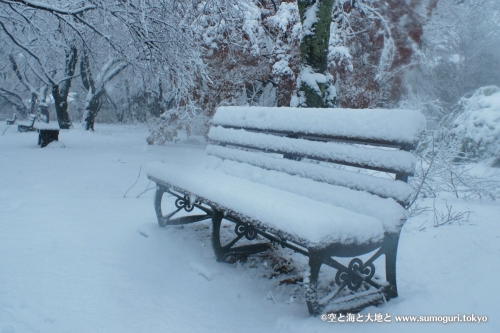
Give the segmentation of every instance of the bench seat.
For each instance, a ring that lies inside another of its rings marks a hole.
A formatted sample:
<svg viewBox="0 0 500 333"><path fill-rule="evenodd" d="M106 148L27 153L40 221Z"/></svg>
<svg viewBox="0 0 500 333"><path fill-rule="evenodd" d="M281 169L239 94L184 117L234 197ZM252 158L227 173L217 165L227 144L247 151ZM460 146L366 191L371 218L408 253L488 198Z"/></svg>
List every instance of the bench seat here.
<svg viewBox="0 0 500 333"><path fill-rule="evenodd" d="M395 232L404 220L405 210L392 199L384 199L364 192L331 185L235 162L221 160L211 156L205 165L187 169L179 165L154 162L148 166L148 174L150 178L166 187L181 189L224 211L231 211L231 215L236 215L242 220L271 233L277 234L293 240L303 247L319 249L335 244L359 244L377 243L383 239L384 232Z"/></svg>
<svg viewBox="0 0 500 333"><path fill-rule="evenodd" d="M332 185L297 176L293 176L285 173L272 170L268 170L242 163L210 157L209 159L213 167L226 174L250 180L250 181L297 194L318 201L327 203L336 207L340 207L356 213L374 217L381 222L385 232L392 233L400 232L399 231L406 217L406 210L392 198L384 198L362 191L353 190L345 187Z"/></svg>

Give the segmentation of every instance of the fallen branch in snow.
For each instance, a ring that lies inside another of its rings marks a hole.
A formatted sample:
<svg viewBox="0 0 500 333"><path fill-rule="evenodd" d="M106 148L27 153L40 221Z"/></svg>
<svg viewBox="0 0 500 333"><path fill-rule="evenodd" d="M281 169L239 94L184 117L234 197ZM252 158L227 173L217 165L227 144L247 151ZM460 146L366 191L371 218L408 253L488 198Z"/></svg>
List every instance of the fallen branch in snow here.
<svg viewBox="0 0 500 333"><path fill-rule="evenodd" d="M422 207L418 205L420 204L416 204L414 205L413 205L407 210L408 214L408 218L411 218L419 215L428 211L430 211L430 207L428 206L424 206Z"/></svg>
<svg viewBox="0 0 500 333"><path fill-rule="evenodd" d="M435 199L433 204L434 216L434 226L437 227L442 226L440 225L450 224L457 221L460 225L460 222L468 222L469 217L471 212L470 211L456 212L458 211L452 212L452 205L448 205L446 200L446 210L445 212L437 210L435 207Z"/></svg>
<svg viewBox="0 0 500 333"><path fill-rule="evenodd" d="M435 152L434 149L434 137L432 133L432 145L431 158L428 164L428 168L422 173L416 173L420 175L421 180L419 184L416 188L415 194L413 198L408 206L407 210L409 213L409 218L420 214L428 210L430 208L426 207L420 208L418 204L414 205L426 181L430 171L434 163ZM420 158L420 170L424 170L423 163L423 158Z"/></svg>
<svg viewBox="0 0 500 333"><path fill-rule="evenodd" d="M155 189L156 187L149 188L150 183L151 185L151 180L150 180L147 185L145 190L135 197L138 198L143 194L152 189Z"/></svg>
<svg viewBox="0 0 500 333"><path fill-rule="evenodd" d="M416 194L413 198L409 207L413 205L418 197L428 198L429 197L436 198L440 192L445 192L452 193L455 197L467 200L495 200L500 198L500 174L498 173L491 175L478 174L476 170L476 164L472 163L460 163L460 161L465 159L453 149L449 149L441 145L434 148L434 135L429 136L428 142L432 140L432 148L425 152L420 152L420 162L416 169L416 176L410 181L410 185L414 188Z"/></svg>
<svg viewBox="0 0 500 333"><path fill-rule="evenodd" d="M446 206L446 210L438 210L435 205L435 199L434 199L432 208L433 214L434 227L437 227L455 222L461 225L461 222L468 222L471 211L453 211L453 206L448 204L445 199ZM427 220L419 227L419 231L422 231L426 229L426 227L422 227L427 221ZM428 206L426 210L430 210Z"/></svg>
<svg viewBox="0 0 500 333"><path fill-rule="evenodd" d="M124 198L126 198L127 193L136 185L139 179L141 173L142 167L142 165L140 165L139 173L136 180L132 186L126 191L123 197Z"/></svg>

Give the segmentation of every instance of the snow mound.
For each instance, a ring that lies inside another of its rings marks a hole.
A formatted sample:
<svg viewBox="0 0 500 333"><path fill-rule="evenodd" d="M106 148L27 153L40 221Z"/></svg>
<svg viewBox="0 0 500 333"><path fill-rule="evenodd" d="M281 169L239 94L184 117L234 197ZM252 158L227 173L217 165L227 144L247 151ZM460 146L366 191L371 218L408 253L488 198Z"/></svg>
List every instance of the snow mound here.
<svg viewBox="0 0 500 333"><path fill-rule="evenodd" d="M56 149L59 148L64 148L66 147L64 143L60 141L54 141L50 143L45 147L48 148Z"/></svg>
<svg viewBox="0 0 500 333"><path fill-rule="evenodd" d="M203 277L208 281L212 280L215 274L215 272L211 269L205 266L196 262L191 262L189 265L190 269L192 270L199 275Z"/></svg>
<svg viewBox="0 0 500 333"><path fill-rule="evenodd" d="M464 97L460 99L457 109L446 119L444 120L442 137L449 146L451 148L457 149L459 159L468 160L488 160L497 158L496 164L500 162L498 157L500 154L500 88L495 86L488 86L477 89L470 97Z"/></svg>

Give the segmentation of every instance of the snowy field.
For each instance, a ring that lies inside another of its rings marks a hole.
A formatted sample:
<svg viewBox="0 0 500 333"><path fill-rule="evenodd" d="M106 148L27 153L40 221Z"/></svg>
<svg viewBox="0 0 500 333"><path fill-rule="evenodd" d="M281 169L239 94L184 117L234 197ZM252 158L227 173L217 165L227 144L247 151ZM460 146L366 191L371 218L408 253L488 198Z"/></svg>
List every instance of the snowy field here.
<svg viewBox="0 0 500 333"><path fill-rule="evenodd" d="M500 204L495 202L467 202L450 197L437 198L436 204L444 208L445 199L458 211L472 211L468 223L433 227L432 215L421 215L408 221L403 229L398 254L398 284L400 297L378 308L371 307L363 310L362 315L381 313L391 315L392 323L328 323L308 315L300 286L279 284L283 276L272 277L271 257L262 255L245 263L227 264L217 263L211 248L209 222L203 222L185 227L158 228L152 202L154 190L136 197L149 187L144 168L149 162L161 160L189 165L199 164L204 156L204 146L180 143L163 146L148 146L145 140L148 130L144 127L97 125L95 134L78 128L61 132L60 139L65 146L55 144L43 149L37 147L37 133L18 133L16 125L7 128L2 124L0 129L0 176L0 333L40 332L49 333L87 333L110 332L122 333L191 332L371 332L500 332L500 285L497 280L500 273ZM397 323L393 317L401 315L458 315L488 316L487 323ZM123 197L136 180L142 165L142 171L136 185ZM432 205L432 200L422 204ZM304 259L292 257L298 262Z"/></svg>

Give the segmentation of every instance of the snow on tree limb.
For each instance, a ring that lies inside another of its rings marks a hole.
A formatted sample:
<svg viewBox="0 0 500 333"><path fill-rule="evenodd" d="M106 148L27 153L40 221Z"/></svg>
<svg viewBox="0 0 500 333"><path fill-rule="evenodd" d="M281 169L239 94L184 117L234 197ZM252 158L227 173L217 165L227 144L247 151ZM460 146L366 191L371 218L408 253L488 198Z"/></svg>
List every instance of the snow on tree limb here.
<svg viewBox="0 0 500 333"><path fill-rule="evenodd" d="M0 0L0 3L11 4L21 4L34 9L42 10L54 13L69 15L75 15L84 13L88 11L93 10L99 8L95 5L89 5L85 6L75 9L66 9L58 7L52 6L48 4L37 1L21 0Z"/></svg>
<svg viewBox="0 0 500 333"><path fill-rule="evenodd" d="M362 2L358 2L357 5L361 11L369 12L379 19L384 29L383 38L384 36L384 44L382 52L380 58L378 67L378 71L375 77L375 81L383 82L386 78L386 77L394 59L395 53L395 48L394 41L392 37L391 30L387 21L378 11Z"/></svg>

